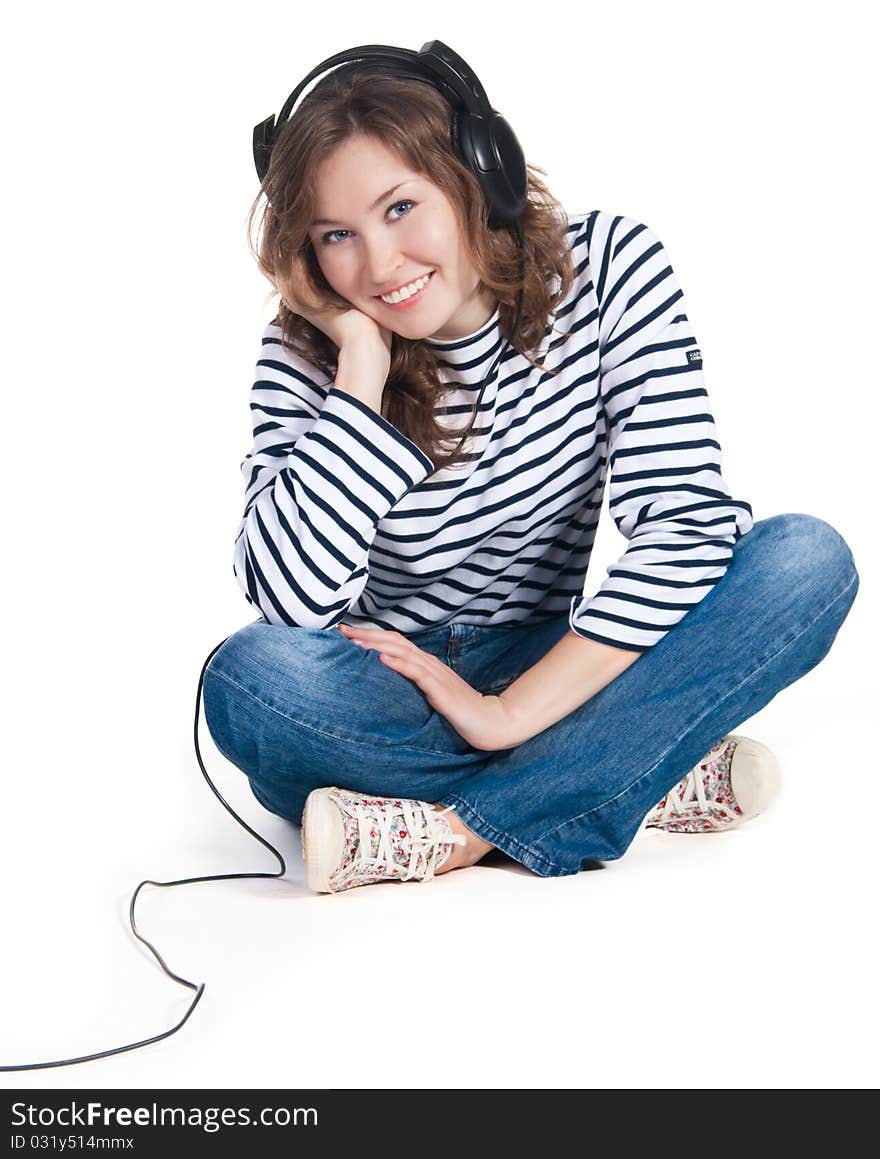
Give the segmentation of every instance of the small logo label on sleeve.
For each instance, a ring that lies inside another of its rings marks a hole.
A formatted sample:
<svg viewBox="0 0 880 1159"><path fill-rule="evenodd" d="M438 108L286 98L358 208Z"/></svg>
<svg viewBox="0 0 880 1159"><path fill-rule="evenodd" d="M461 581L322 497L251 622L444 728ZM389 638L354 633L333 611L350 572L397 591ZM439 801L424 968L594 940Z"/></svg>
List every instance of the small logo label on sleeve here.
<svg viewBox="0 0 880 1159"><path fill-rule="evenodd" d="M691 367L698 368L702 368L702 357L700 349L692 349L687 352L688 363Z"/></svg>

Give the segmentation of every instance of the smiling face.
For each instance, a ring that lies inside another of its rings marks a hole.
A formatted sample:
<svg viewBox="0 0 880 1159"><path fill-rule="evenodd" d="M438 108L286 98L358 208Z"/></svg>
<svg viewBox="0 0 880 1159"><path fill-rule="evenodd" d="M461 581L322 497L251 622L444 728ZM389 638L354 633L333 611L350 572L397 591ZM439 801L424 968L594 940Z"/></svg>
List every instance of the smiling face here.
<svg viewBox="0 0 880 1159"><path fill-rule="evenodd" d="M472 334L491 318L498 301L481 283L468 259L452 203L440 188L413 170L378 140L360 135L346 139L318 168L316 211L309 233L322 272L330 286L353 306L386 328L412 341L427 337L449 341ZM408 301L388 305L379 297L431 274L428 283Z"/></svg>

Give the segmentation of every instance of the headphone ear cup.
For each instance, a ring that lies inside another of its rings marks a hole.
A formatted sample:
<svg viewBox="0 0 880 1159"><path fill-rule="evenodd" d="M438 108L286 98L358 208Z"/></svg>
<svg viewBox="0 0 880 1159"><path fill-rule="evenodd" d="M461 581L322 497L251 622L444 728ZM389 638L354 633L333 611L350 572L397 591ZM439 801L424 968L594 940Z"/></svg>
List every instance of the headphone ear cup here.
<svg viewBox="0 0 880 1159"><path fill-rule="evenodd" d="M493 111L493 135L505 182L509 190L511 202L511 216L520 216L527 200L528 176L524 152L510 125L501 114Z"/></svg>
<svg viewBox="0 0 880 1159"><path fill-rule="evenodd" d="M453 140L459 157L480 183L489 210L488 225L493 230L512 223L521 216L527 200L527 173L524 153L512 130L501 114L491 110L491 120L468 113L456 114Z"/></svg>
<svg viewBox="0 0 880 1159"><path fill-rule="evenodd" d="M261 183L268 171L275 133L275 118L274 114L253 128L253 153L255 165Z"/></svg>

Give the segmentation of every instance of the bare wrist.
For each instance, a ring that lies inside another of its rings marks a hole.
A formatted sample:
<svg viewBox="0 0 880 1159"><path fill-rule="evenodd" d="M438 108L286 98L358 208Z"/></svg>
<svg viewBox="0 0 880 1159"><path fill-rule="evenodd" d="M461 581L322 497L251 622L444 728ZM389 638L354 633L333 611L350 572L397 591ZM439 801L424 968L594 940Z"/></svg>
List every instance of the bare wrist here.
<svg viewBox="0 0 880 1159"><path fill-rule="evenodd" d="M348 366L355 364L371 369L374 374L381 374L384 384L390 365L390 358L386 348L380 339L374 339L367 337L358 337L343 343L339 351L338 363Z"/></svg>
<svg viewBox="0 0 880 1159"><path fill-rule="evenodd" d="M339 389L354 396L381 414L381 403L388 372L386 352L384 360L375 346L357 341L343 346L339 352L335 385Z"/></svg>
<svg viewBox="0 0 880 1159"><path fill-rule="evenodd" d="M506 688L503 692L494 695L491 699L497 702L496 709L499 740L497 746L498 750L516 747L536 734L529 730L528 722L523 719L509 699L505 699Z"/></svg>

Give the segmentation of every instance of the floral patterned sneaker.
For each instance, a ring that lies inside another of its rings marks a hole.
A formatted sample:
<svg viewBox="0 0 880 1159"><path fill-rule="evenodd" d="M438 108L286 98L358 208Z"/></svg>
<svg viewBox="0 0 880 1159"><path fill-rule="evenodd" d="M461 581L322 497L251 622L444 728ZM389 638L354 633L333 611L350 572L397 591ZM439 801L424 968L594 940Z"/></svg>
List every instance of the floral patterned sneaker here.
<svg viewBox="0 0 880 1159"><path fill-rule="evenodd" d="M303 853L308 886L317 892L337 892L357 886L395 880L430 881L448 858L454 844L466 844L465 834L454 834L445 815L453 807L437 812L429 803L413 800L376 797L336 787L316 789L307 797L302 820Z"/></svg>
<svg viewBox="0 0 880 1159"><path fill-rule="evenodd" d="M781 779L778 761L771 751L761 743L743 736L727 735L716 743L702 761L651 810L643 823L644 828L656 828L679 833L712 832L733 828L765 810L778 793Z"/></svg>

